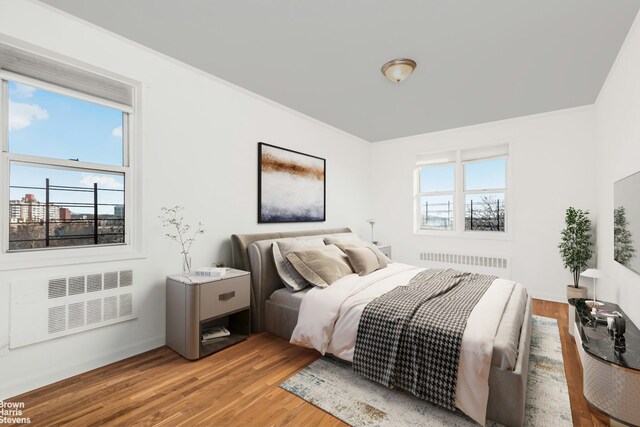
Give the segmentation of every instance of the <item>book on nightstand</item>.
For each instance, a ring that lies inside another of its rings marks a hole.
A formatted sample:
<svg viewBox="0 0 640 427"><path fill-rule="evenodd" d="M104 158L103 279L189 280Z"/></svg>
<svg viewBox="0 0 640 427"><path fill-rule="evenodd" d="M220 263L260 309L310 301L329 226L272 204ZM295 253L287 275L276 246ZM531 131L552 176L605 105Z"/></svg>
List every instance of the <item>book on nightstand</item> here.
<svg viewBox="0 0 640 427"><path fill-rule="evenodd" d="M202 342L208 342L229 336L230 332L223 326L218 326L202 331Z"/></svg>
<svg viewBox="0 0 640 427"><path fill-rule="evenodd" d="M227 270L226 268L208 267L201 267L194 270L194 274L197 276L209 277L214 278L223 278L226 274Z"/></svg>

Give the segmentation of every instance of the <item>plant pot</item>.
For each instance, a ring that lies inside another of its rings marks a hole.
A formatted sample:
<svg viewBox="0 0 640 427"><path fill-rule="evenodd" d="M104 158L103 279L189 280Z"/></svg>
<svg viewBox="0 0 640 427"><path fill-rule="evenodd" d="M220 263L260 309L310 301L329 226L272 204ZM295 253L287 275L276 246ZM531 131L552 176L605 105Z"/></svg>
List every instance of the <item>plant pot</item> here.
<svg viewBox="0 0 640 427"><path fill-rule="evenodd" d="M577 298L587 298L588 290L586 287L582 286L577 287L577 288L572 285L568 285L570 286L567 286L567 297L568 299Z"/></svg>

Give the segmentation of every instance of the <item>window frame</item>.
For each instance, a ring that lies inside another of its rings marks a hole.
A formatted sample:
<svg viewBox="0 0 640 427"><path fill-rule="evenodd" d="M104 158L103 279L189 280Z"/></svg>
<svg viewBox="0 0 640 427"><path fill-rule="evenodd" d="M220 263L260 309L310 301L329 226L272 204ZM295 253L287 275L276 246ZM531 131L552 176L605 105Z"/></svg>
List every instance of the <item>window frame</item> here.
<svg viewBox="0 0 640 427"><path fill-rule="evenodd" d="M499 155L470 160L462 161L460 165L462 172L463 178L461 186L463 205L466 211L466 195L472 195L491 194L500 193L504 193L504 203L507 207L505 210L505 231L474 230L466 230L466 221L462 222L465 228L463 231L467 233L509 233L508 221L510 216L508 212L508 192L507 194L508 184L508 174L509 154L504 155ZM466 190L466 170L465 166L469 164L484 162L485 161L495 160L498 159L505 159L505 188L495 188L475 190ZM464 209L462 215L464 220Z"/></svg>
<svg viewBox="0 0 640 427"><path fill-rule="evenodd" d="M495 240L511 240L513 232L512 214L513 210L512 185L512 143L505 141L487 144L467 146L453 150L440 150L417 156L419 159L426 156L436 158L441 154L455 152L455 161L440 161L423 163L416 161L414 172L414 207L413 212L414 235ZM419 180L420 168L427 166L435 166L455 163L454 212L454 230L437 230L420 228L420 207L419 198L420 194ZM506 205L505 216L505 231L469 230L465 230L465 200L467 194L497 193L503 191ZM465 164L489 160L497 158L506 158L505 173L505 190L498 189L474 190L465 191L465 173L464 168ZM478 158L463 160L464 153L485 149L490 149L501 146L506 146L506 154L482 156Z"/></svg>
<svg viewBox="0 0 640 427"><path fill-rule="evenodd" d="M115 79L132 87L133 93L131 106L123 104L5 70L0 70L0 195L1 199L0 204L0 226L3 230L0 242L0 271L39 267L56 266L130 259L140 259L146 257L142 252L141 226L139 192L141 178L137 170L136 164L140 154L140 147L136 144L140 130L137 124L138 106L140 98L140 84L120 78ZM124 184L125 226L124 243L55 247L20 250L9 250L10 198L10 166L12 162L29 165L40 165L82 171L116 173L123 174ZM9 81L27 85L51 92L108 107L117 109L123 113L123 151L122 166L10 153L8 137L8 121ZM76 68L98 74L107 79L115 78L74 64Z"/></svg>
<svg viewBox="0 0 640 427"><path fill-rule="evenodd" d="M414 184L416 189L414 197L414 213L416 225L416 229L420 231L431 232L444 232L448 233L456 230L458 223L456 212L457 197L456 192L458 178L457 173L457 161L447 161L446 162L418 165L416 168L414 173L416 182ZM434 228L422 228L421 223L422 207L421 198L427 196L445 196L450 195L452 196L454 205L453 226L451 230ZM453 188L451 191L420 192L420 171L426 167L432 167L447 166L450 165L454 165Z"/></svg>

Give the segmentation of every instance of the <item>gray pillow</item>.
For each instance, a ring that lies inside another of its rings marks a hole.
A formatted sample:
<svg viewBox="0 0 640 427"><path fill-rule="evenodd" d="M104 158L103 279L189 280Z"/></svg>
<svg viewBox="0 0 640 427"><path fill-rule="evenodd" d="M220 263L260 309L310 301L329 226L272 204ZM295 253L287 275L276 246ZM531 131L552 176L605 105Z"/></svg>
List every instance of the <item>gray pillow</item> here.
<svg viewBox="0 0 640 427"><path fill-rule="evenodd" d="M335 245L328 245L323 248L302 250L291 253L286 257L296 269L298 273L314 286L325 288L332 284L339 279L349 274L354 273L346 255Z"/></svg>
<svg viewBox="0 0 640 427"><path fill-rule="evenodd" d="M364 276L384 267L381 267L379 260L374 251L368 247L354 247L350 248L344 248L350 263L356 273L360 276Z"/></svg>
<svg viewBox="0 0 640 427"><path fill-rule="evenodd" d="M379 268L386 268L392 261L385 255L381 252L377 246L367 242L359 241L361 242L356 242L338 243L337 245L341 250L346 252L346 249L357 248L369 248L375 254L378 259L380 266Z"/></svg>
<svg viewBox="0 0 640 427"><path fill-rule="evenodd" d="M287 289L293 292L299 291L307 287L309 284L297 271L286 258L289 254L297 250L316 248L320 248L325 246L324 241L321 237L315 237L311 238L307 237L305 238L284 238L272 243L273 256L277 272Z"/></svg>

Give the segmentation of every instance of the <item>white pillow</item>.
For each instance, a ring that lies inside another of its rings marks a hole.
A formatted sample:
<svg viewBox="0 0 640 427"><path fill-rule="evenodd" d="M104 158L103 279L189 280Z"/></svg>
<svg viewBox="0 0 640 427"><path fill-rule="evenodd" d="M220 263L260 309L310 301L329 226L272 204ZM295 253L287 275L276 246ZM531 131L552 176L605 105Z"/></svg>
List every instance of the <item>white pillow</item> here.
<svg viewBox="0 0 640 427"><path fill-rule="evenodd" d="M288 238L280 239L272 243L272 247L275 264L278 274L288 290L294 292L299 291L307 287L309 284L298 272L287 258L290 253L301 250L317 248L326 246L322 237L307 237L305 238Z"/></svg>

